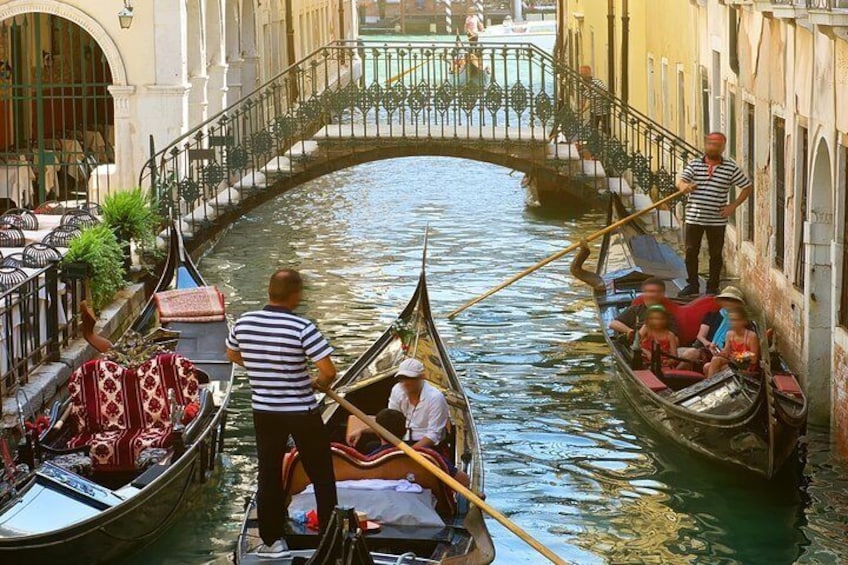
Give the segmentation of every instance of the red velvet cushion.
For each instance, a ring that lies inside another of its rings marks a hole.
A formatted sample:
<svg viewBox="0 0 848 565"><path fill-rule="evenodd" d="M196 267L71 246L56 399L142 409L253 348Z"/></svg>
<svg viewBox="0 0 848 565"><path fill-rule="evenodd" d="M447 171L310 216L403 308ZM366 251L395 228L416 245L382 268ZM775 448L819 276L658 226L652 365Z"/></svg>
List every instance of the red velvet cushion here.
<svg viewBox="0 0 848 565"><path fill-rule="evenodd" d="M777 389L782 392L788 394L800 396L803 396L803 392L799 384L793 375L789 374L774 374L774 382Z"/></svg>
<svg viewBox="0 0 848 565"><path fill-rule="evenodd" d="M707 313L718 311L719 307L713 296L709 295L698 298L687 304L679 304L667 298L664 299L663 305L666 309L674 318L678 328L678 335L680 346L685 346L694 342L700 329L701 322ZM633 305L642 304L644 301L642 295L633 300Z"/></svg>
<svg viewBox="0 0 848 565"><path fill-rule="evenodd" d="M641 383L654 392L658 392L666 390L668 387L650 370L638 370L633 373Z"/></svg>

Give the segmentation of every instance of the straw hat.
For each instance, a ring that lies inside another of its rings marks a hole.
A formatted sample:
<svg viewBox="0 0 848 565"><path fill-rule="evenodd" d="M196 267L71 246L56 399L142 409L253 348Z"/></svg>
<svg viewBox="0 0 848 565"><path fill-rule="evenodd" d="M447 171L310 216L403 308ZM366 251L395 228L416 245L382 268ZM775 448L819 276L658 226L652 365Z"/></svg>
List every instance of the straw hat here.
<svg viewBox="0 0 848 565"><path fill-rule="evenodd" d="M721 290L723 291L714 298L721 299L732 300L745 304L744 296L741 290L736 287L732 286L728 286Z"/></svg>

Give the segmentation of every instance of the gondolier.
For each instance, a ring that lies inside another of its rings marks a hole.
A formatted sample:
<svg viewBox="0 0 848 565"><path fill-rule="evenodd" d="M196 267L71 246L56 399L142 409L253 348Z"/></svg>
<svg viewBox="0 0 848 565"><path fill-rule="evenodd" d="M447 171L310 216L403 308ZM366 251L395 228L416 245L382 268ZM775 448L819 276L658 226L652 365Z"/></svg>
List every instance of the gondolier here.
<svg viewBox="0 0 848 565"><path fill-rule="evenodd" d="M723 262L722 254L728 217L753 193L753 185L742 170L733 160L722 156L727 142L725 135L716 131L708 135L705 142L705 155L690 162L681 174L677 184L678 189L689 193L685 214L685 261L687 272L687 285L679 294L683 296L699 295L698 261L702 239L706 233L709 251L709 276L706 289L707 294L717 294ZM736 200L728 204L729 191L734 185L742 190Z"/></svg>
<svg viewBox="0 0 848 565"><path fill-rule="evenodd" d="M260 536L264 545L255 551L261 557L282 557L288 552L284 539L286 514L284 493L281 482L283 458L288 449L288 436L292 436L303 461L305 471L314 485L320 525L327 525L337 500L329 436L321 417L313 390L329 387L335 379L336 370L330 356L333 350L312 322L293 313L302 298L302 279L298 272L290 269L282 269L272 276L269 285L269 303L261 310L243 314L235 324L227 340L228 358L247 369L252 392L252 404L258 456L258 483L257 510ZM311 379L307 368L307 358L316 365L320 375Z"/></svg>

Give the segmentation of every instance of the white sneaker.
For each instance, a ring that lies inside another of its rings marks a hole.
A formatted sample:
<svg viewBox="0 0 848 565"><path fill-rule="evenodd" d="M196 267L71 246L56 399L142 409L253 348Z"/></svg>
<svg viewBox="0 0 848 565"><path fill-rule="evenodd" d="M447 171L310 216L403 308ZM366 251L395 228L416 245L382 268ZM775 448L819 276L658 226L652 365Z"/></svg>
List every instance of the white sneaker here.
<svg viewBox="0 0 848 565"><path fill-rule="evenodd" d="M277 559L291 556L291 552L289 550L287 545L284 540L280 539L269 546L264 544L260 545L254 552L257 557L261 559Z"/></svg>

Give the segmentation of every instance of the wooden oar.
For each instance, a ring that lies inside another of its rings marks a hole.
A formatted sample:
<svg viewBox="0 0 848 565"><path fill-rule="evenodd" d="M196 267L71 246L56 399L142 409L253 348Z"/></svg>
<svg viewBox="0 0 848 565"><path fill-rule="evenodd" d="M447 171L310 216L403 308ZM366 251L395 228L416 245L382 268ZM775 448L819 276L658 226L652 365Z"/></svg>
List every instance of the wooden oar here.
<svg viewBox="0 0 848 565"><path fill-rule="evenodd" d="M403 72L393 76L386 80L386 86L391 86L391 84L399 80L408 74L416 70L425 64L427 62L426 60L421 63L410 68Z"/></svg>
<svg viewBox="0 0 848 565"><path fill-rule="evenodd" d="M410 446L406 444L351 403L332 390L325 390L326 394L349 412L366 424L374 431L393 445L398 448L458 493L463 495L470 501L524 541L553 563L560 565L566 565L566 562L504 515L488 504L475 493L461 484Z"/></svg>
<svg viewBox="0 0 848 565"><path fill-rule="evenodd" d="M656 202L650 206L618 221L555 253L516 274L497 286L480 295L448 314L448 318L452 319L465 310L530 274L558 259L578 249L584 244L600 237L659 207L670 202L676 198L686 195L686 192L678 191Z"/></svg>

